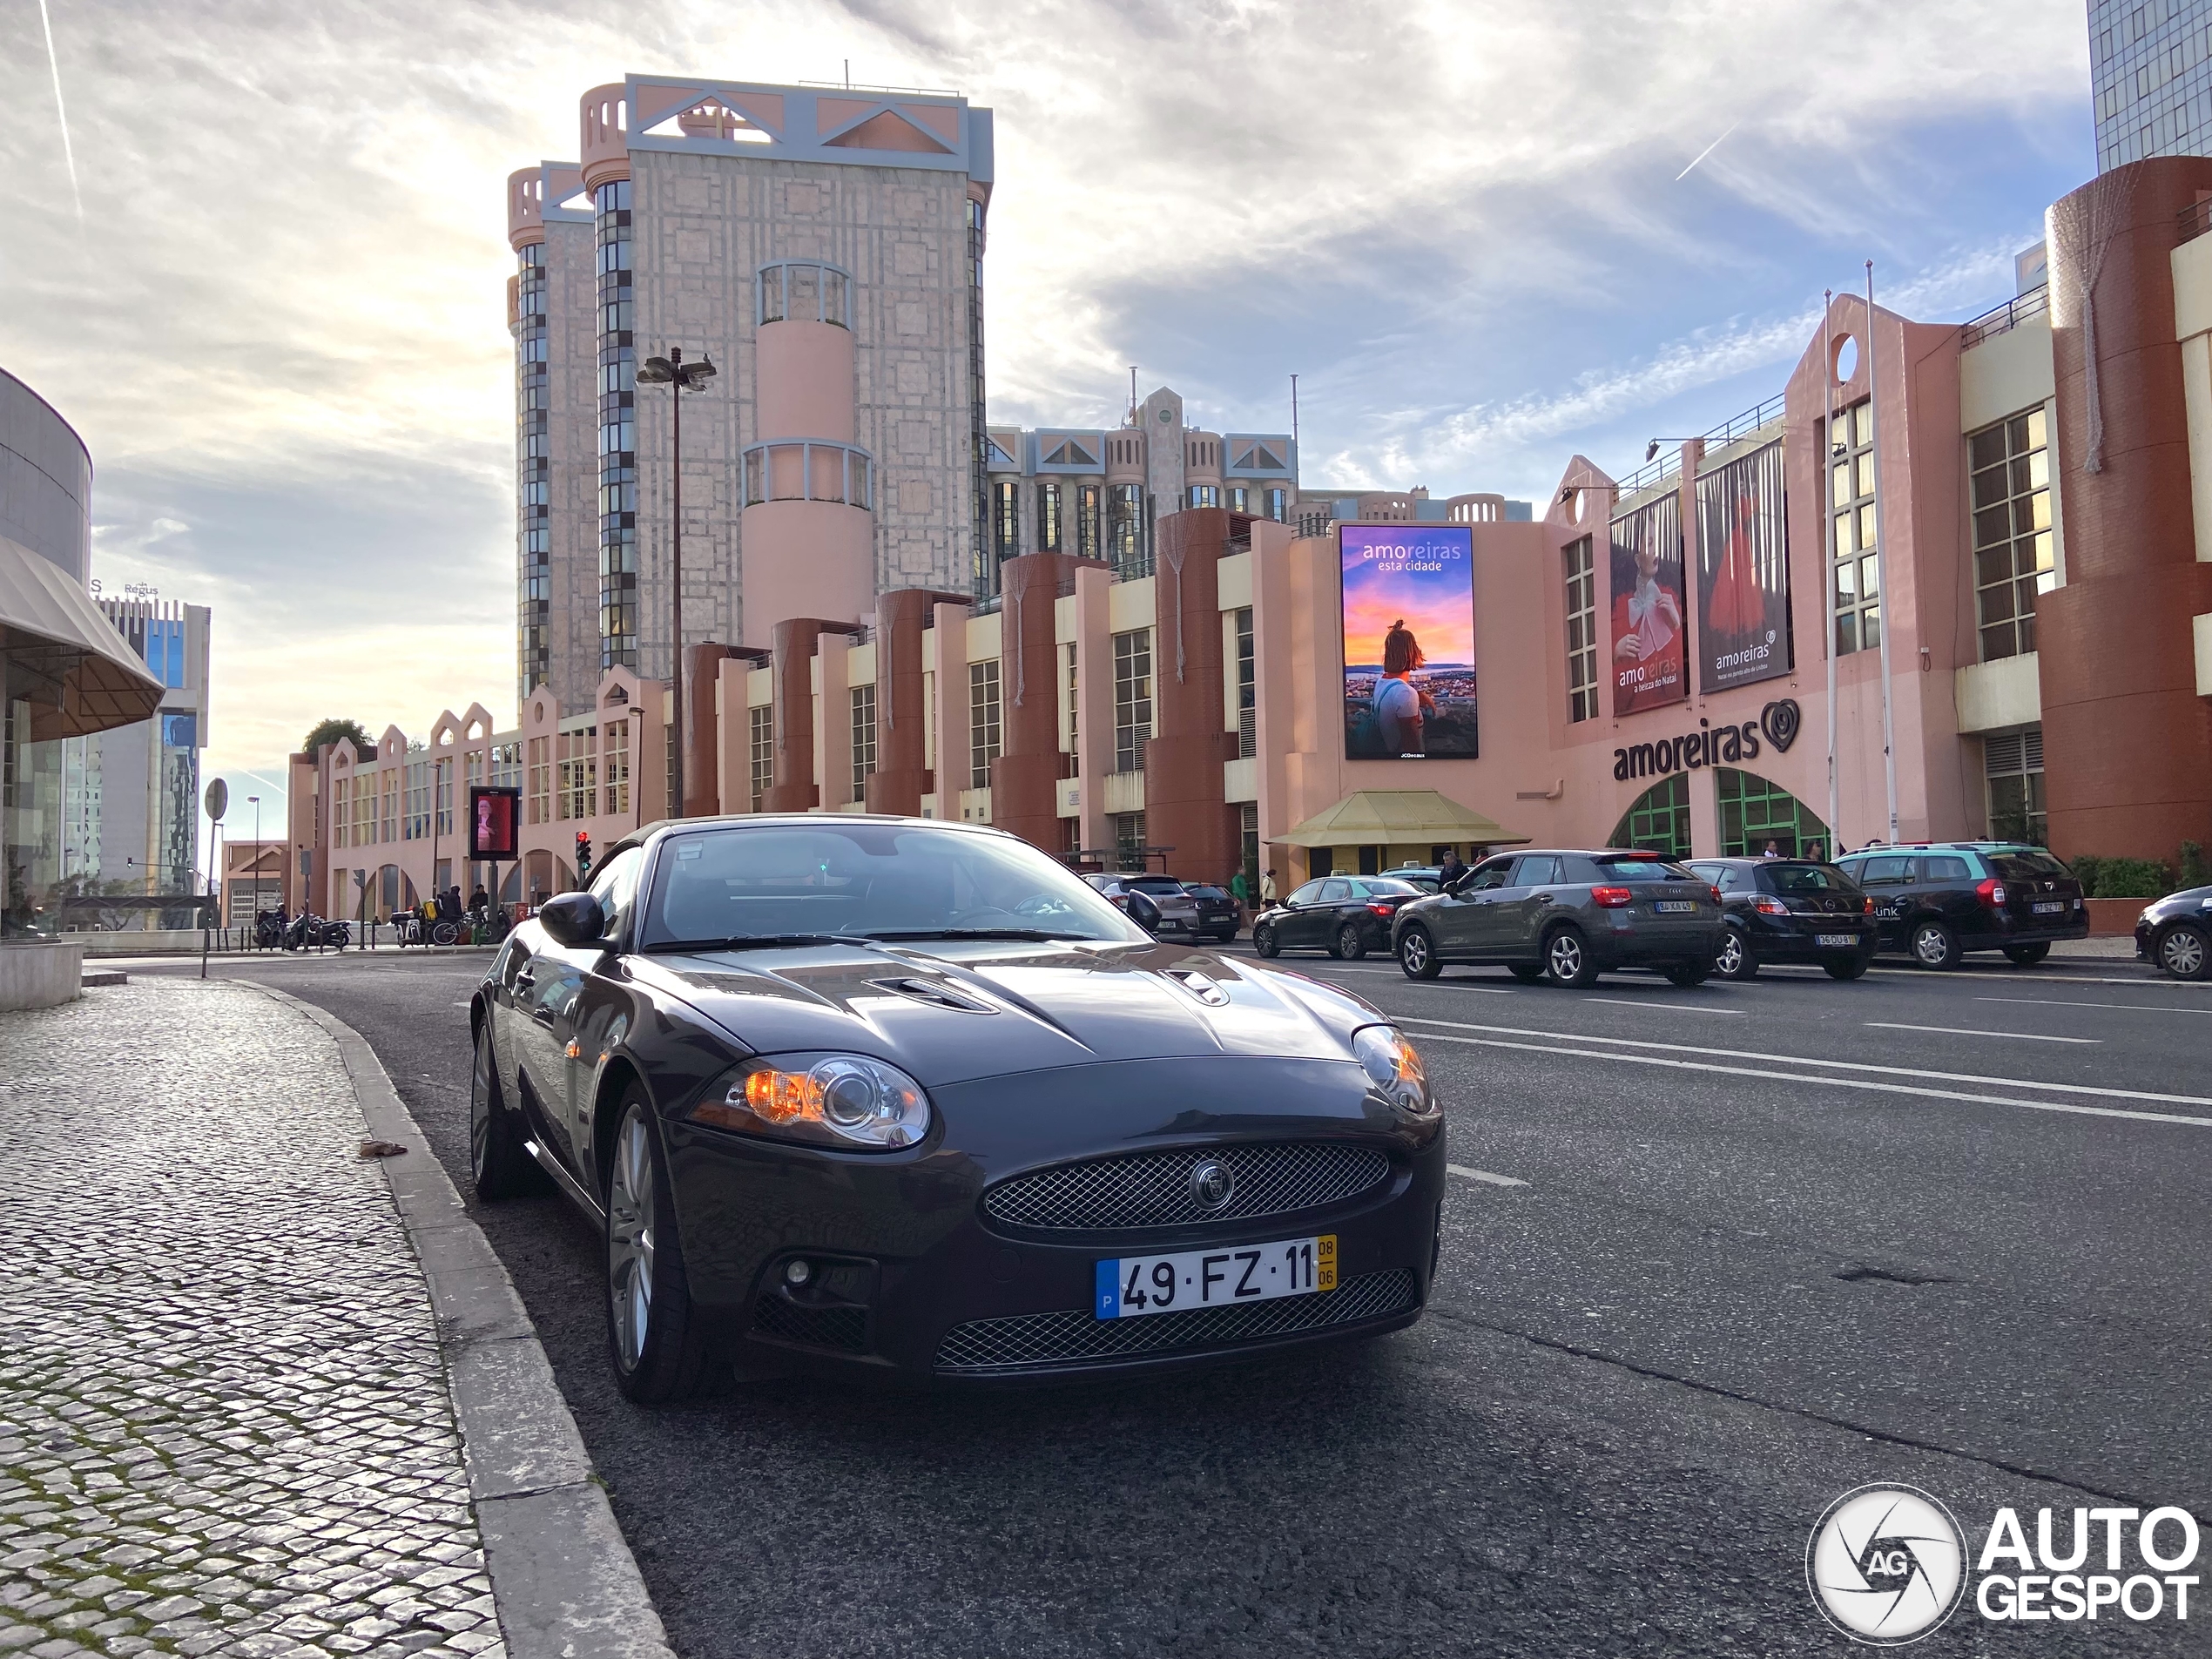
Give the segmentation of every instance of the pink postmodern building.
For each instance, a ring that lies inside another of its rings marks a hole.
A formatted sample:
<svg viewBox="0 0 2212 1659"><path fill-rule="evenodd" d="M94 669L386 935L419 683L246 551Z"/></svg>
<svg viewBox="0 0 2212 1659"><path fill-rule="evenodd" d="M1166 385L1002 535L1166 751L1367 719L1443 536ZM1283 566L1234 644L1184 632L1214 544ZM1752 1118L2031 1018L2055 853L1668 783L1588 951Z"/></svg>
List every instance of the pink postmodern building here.
<svg viewBox="0 0 2212 1659"><path fill-rule="evenodd" d="M549 599L545 662L530 666L533 544L523 543L525 698L510 727L476 705L407 734L296 758L288 899L349 914L473 880L452 837L472 781L521 790L525 854L502 885L522 903L571 880L578 833L597 846L671 813L897 812L996 825L1089 865L1166 867L1189 878L1379 869L1503 843L1636 844L1700 855L1996 834L2174 864L2212 825L2212 160L2168 157L2118 166L2056 204L2009 300L1966 323L1920 321L1838 296L1761 404L1632 470L1568 456L1546 500L1303 486L1287 434L1211 430L1162 387L1109 428L992 426L974 366L989 124L955 98L932 104L638 78L586 98L583 166L517 175L517 304L520 511L570 563L570 610ZM1463 572L1442 616L1472 656L1414 671L1440 702L1426 753L1378 756L1370 742L1391 653L1379 623L1347 603L1346 549L1379 546ZM666 342L711 352L726 390L686 396L683 802L670 799L676 746L665 588L655 590L667 391L625 385L637 354ZM571 271L563 226L596 239L601 270ZM580 414L531 387L603 387ZM590 338L597 380L560 368ZM736 204L782 204L757 222Z"/></svg>

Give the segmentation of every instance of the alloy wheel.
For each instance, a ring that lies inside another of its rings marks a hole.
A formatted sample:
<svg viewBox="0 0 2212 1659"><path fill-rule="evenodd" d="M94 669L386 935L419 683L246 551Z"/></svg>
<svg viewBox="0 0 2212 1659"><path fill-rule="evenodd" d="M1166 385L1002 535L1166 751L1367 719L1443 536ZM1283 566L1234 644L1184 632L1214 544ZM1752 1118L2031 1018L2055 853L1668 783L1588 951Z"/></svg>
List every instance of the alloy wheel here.
<svg viewBox="0 0 2212 1659"><path fill-rule="evenodd" d="M1724 977L1733 977L1743 970L1745 954L1743 941L1730 928L1724 933L1723 943L1716 959L1716 970Z"/></svg>
<svg viewBox="0 0 2212 1659"><path fill-rule="evenodd" d="M2206 943L2203 936L2191 927L2177 927L2168 933L2158 947L2159 961L2168 973L2182 978L2196 978L2203 973L2206 962Z"/></svg>
<svg viewBox="0 0 2212 1659"><path fill-rule="evenodd" d="M653 1169L648 1128L641 1112L633 1109L624 1119L618 1134L609 1202L609 1288L620 1357L625 1369L633 1369L640 1363L650 1332L653 1271Z"/></svg>
<svg viewBox="0 0 2212 1659"><path fill-rule="evenodd" d="M1950 936L1942 927L1931 923L1916 930L1912 937L1912 949L1916 959L1923 967L1939 969L1949 965L1955 953Z"/></svg>
<svg viewBox="0 0 2212 1659"><path fill-rule="evenodd" d="M1408 973L1418 975L1426 965L1429 951L1427 935L1418 928L1407 933L1400 942L1399 952L1402 964Z"/></svg>
<svg viewBox="0 0 2212 1659"><path fill-rule="evenodd" d="M1548 949L1548 963L1554 977L1563 983L1571 982L1579 977L1582 970L1583 949L1581 941L1571 933L1562 932L1554 936Z"/></svg>
<svg viewBox="0 0 2212 1659"><path fill-rule="evenodd" d="M471 1076L470 1150L471 1180L479 1184L483 1182L489 1153L491 1126L490 1109L492 1052L489 1035L488 1029L476 1042Z"/></svg>

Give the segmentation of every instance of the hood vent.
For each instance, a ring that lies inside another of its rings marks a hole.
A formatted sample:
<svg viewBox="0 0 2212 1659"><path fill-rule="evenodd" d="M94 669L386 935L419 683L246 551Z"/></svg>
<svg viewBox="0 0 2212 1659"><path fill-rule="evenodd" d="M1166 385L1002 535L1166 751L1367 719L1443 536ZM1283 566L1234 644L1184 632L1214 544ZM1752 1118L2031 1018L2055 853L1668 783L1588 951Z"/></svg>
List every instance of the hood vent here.
<svg viewBox="0 0 2212 1659"><path fill-rule="evenodd" d="M1167 976L1176 981L1202 1001L1211 1006L1221 1007L1229 1005L1230 998L1215 981L1203 973L1195 970L1170 968L1163 971Z"/></svg>
<svg viewBox="0 0 2212 1659"><path fill-rule="evenodd" d="M931 1006L950 1010L988 1015L1000 1011L995 1007L944 981L916 977L874 979L866 981L871 987Z"/></svg>

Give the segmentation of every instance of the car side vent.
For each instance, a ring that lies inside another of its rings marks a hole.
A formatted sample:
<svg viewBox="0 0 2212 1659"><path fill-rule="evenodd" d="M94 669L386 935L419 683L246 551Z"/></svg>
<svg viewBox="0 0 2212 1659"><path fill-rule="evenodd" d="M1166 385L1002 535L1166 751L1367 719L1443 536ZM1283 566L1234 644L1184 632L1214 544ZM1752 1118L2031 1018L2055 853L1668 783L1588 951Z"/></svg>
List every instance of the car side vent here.
<svg viewBox="0 0 2212 1659"><path fill-rule="evenodd" d="M918 978L887 978L866 981L872 987L928 1005L959 1011L988 1015L997 1013L997 1008L943 981Z"/></svg>
<svg viewBox="0 0 2212 1659"><path fill-rule="evenodd" d="M1228 1006L1230 997L1213 979L1197 970L1170 968L1164 971L1168 976L1175 980L1201 1001L1211 1006Z"/></svg>

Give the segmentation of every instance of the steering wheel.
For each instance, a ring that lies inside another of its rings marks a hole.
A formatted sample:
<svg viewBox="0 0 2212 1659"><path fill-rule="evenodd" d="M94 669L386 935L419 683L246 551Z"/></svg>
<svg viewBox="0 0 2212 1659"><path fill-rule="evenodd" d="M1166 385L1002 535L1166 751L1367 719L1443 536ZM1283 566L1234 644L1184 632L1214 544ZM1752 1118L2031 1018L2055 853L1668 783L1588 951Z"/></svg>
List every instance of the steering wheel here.
<svg viewBox="0 0 2212 1659"><path fill-rule="evenodd" d="M1049 894L1034 894L1020 901L1014 908L1015 914L1033 918L1042 918L1063 916L1072 914L1072 907L1064 900Z"/></svg>

